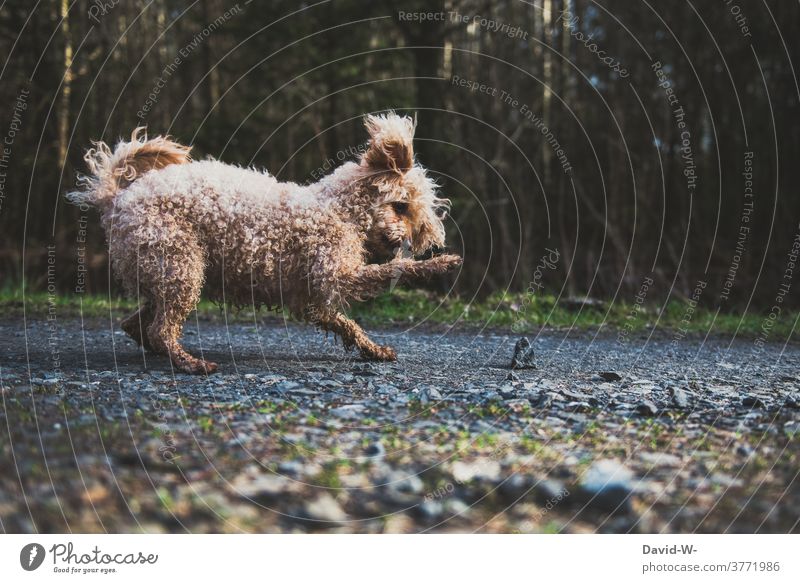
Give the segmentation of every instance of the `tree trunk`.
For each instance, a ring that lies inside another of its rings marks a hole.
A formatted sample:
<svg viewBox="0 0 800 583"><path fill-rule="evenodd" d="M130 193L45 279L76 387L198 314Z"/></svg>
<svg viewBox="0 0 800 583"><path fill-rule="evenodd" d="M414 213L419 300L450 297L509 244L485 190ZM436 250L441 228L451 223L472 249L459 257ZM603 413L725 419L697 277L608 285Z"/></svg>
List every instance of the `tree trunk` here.
<svg viewBox="0 0 800 583"><path fill-rule="evenodd" d="M58 159L62 167L66 164L69 142L70 112L70 100L73 74L72 70L73 50L70 33L69 20L69 0L62 0L60 4L61 30L64 37L63 64L64 72L61 95L58 108Z"/></svg>

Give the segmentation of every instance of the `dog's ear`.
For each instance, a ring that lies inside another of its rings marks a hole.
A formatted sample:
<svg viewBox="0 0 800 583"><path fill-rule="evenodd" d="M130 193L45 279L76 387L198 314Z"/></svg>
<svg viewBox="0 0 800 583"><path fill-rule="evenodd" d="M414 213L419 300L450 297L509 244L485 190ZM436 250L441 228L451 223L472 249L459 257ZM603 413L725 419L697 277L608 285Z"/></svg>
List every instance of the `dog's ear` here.
<svg viewBox="0 0 800 583"><path fill-rule="evenodd" d="M402 117L392 113L384 115L368 115L365 120L365 126L370 136L369 146L362 159L363 163L377 172L391 172L402 175L413 167L413 140L415 124L411 118L406 116Z"/></svg>

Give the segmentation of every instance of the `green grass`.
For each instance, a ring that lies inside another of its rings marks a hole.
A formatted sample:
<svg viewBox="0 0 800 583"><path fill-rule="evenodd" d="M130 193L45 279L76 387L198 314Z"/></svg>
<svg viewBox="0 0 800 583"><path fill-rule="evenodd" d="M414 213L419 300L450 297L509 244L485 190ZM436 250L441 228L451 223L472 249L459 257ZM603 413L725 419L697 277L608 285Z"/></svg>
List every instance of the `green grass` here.
<svg viewBox="0 0 800 583"><path fill-rule="evenodd" d="M655 326L664 330L690 334L718 333L751 336L761 335L766 318L766 312L752 311L745 313L719 312L698 306L685 323L688 305L684 301L673 300L661 311L658 306L647 305L637 309L631 304L620 302L580 308L560 302L554 296L499 293L480 301L471 302L460 296L439 297L429 292L397 290L370 301L352 304L349 314L361 322L370 325L426 323L437 324L453 324L509 330L516 333L532 332L542 327L589 329L603 327L615 330L621 335L645 331ZM61 319L77 317L92 318L121 317L136 308L135 300L119 297L66 294L51 297L41 292L25 294L24 298L18 287L0 290L0 314L8 318L22 318L23 311L29 318L46 318L51 312ZM199 318L251 322L258 319L283 317L280 313L223 308L208 300L202 300L197 308ZM783 312L769 331L767 340L785 341L792 332L800 312Z"/></svg>

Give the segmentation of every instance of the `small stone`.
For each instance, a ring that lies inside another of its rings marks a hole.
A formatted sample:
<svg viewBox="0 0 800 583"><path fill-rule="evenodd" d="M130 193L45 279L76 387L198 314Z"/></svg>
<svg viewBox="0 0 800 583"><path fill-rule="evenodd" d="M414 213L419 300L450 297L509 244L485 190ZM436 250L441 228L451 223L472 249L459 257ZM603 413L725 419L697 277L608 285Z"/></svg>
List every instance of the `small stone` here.
<svg viewBox="0 0 800 583"><path fill-rule="evenodd" d="M386 452L385 447L381 441L375 441L367 446L364 451L367 456L374 457L383 457Z"/></svg>
<svg viewBox="0 0 800 583"><path fill-rule="evenodd" d="M515 345L511 364L511 368L515 370L524 369L535 369L536 367L534 360L534 351L528 339L522 336Z"/></svg>
<svg viewBox="0 0 800 583"><path fill-rule="evenodd" d="M418 513L423 520L435 520L441 516L443 512L443 506L440 502L433 500L426 500L417 506Z"/></svg>
<svg viewBox="0 0 800 583"><path fill-rule="evenodd" d="M512 371L510 371L507 375L505 380L512 381L519 381L520 379L518 375Z"/></svg>
<svg viewBox="0 0 800 583"><path fill-rule="evenodd" d="M561 481L550 479L538 480L534 487L534 493L537 503L544 506L548 503L553 504L557 503L569 496L569 491Z"/></svg>
<svg viewBox="0 0 800 583"><path fill-rule="evenodd" d="M633 472L615 460L600 460L593 463L583 476L580 482L580 489L588 504L597 509L609 512L622 511L626 512L631 509L630 502L631 497L634 492Z"/></svg>
<svg viewBox="0 0 800 583"><path fill-rule="evenodd" d="M639 457L645 462L654 466L679 466L682 464L682 460L678 456L661 452L642 452Z"/></svg>
<svg viewBox="0 0 800 583"><path fill-rule="evenodd" d="M236 495L246 498L255 502L262 502L275 500L282 494L284 494L293 487L293 481L285 477L271 474L252 474L246 473L236 477L229 486Z"/></svg>
<svg viewBox="0 0 800 583"><path fill-rule="evenodd" d="M541 391L535 399L531 399L532 404L540 408L549 408L552 406L554 399L553 394L549 393L551 392Z"/></svg>
<svg viewBox="0 0 800 583"><path fill-rule="evenodd" d="M618 373L611 371L607 371L598 373L598 376L605 381L610 382L619 381L623 379Z"/></svg>
<svg viewBox="0 0 800 583"><path fill-rule="evenodd" d="M787 396L784 402L784 407L794 409L800 409L800 398L793 396Z"/></svg>
<svg viewBox="0 0 800 583"><path fill-rule="evenodd" d="M288 461L284 461L279 464L277 469L279 474L292 476L295 477L300 476L303 472L304 467L302 463L298 461L290 460Z"/></svg>
<svg viewBox="0 0 800 583"><path fill-rule="evenodd" d="M354 419L359 417L364 412L365 408L363 405L355 404L341 406L330 411L331 415L344 419Z"/></svg>
<svg viewBox="0 0 800 583"><path fill-rule="evenodd" d="M445 500L443 506L443 511L452 516L464 516L469 513L470 507L465 502L458 498L450 498Z"/></svg>
<svg viewBox="0 0 800 583"><path fill-rule="evenodd" d="M434 387L425 387L420 391L419 396L419 400L421 404L425 405L441 401L443 397L440 391Z"/></svg>
<svg viewBox="0 0 800 583"><path fill-rule="evenodd" d="M689 407L690 403L688 393L680 388L670 387L669 391L671 395L673 405L678 408L684 409Z"/></svg>
<svg viewBox="0 0 800 583"><path fill-rule="evenodd" d="M387 485L389 489L404 494L409 494L418 495L422 493L424 489L424 484L417 474L409 474L399 470L390 470L378 476L378 481Z"/></svg>
<svg viewBox="0 0 800 583"><path fill-rule="evenodd" d="M505 400L512 399L517 397L517 390L512 384L506 384L498 388L498 392L501 397Z"/></svg>
<svg viewBox="0 0 800 583"><path fill-rule="evenodd" d="M652 417L658 415L658 408L652 401L648 400L644 400L637 404L636 411L639 415L647 417Z"/></svg>
<svg viewBox="0 0 800 583"><path fill-rule="evenodd" d="M584 394L568 390L569 389L560 389L560 393L572 401L582 401L586 398Z"/></svg>
<svg viewBox="0 0 800 583"><path fill-rule="evenodd" d="M588 421L586 415L579 413L564 411L556 413L559 417L569 422L576 424L573 430L574 432L581 433L585 430L585 427L581 427Z"/></svg>
<svg viewBox="0 0 800 583"><path fill-rule="evenodd" d="M566 411L575 412L587 412L592 409L591 405L585 401L574 401L566 404L564 408Z"/></svg>
<svg viewBox="0 0 800 583"><path fill-rule="evenodd" d="M375 371L371 363L362 363L364 364L354 366L353 373L354 375L363 376L378 376L378 372Z"/></svg>
<svg viewBox="0 0 800 583"><path fill-rule="evenodd" d="M347 515L336 500L329 494L323 493L314 500L306 503L304 507L304 513L306 518L317 521L333 523L340 523L347 520Z"/></svg>
<svg viewBox="0 0 800 583"><path fill-rule="evenodd" d="M588 402L591 407L597 408L602 407L602 401L596 397L592 396L588 398Z"/></svg>
<svg viewBox="0 0 800 583"><path fill-rule="evenodd" d="M300 387L300 385L298 382L290 381L284 381L274 384L273 388L279 392L284 393Z"/></svg>
<svg viewBox="0 0 800 583"><path fill-rule="evenodd" d="M499 392L494 391L490 390L483 393L480 399L482 402L501 401L503 400Z"/></svg>
<svg viewBox="0 0 800 583"><path fill-rule="evenodd" d="M388 384L382 384L377 386L377 390L378 394L392 396L398 394L400 390L396 386Z"/></svg>
<svg viewBox="0 0 800 583"><path fill-rule="evenodd" d="M412 518L404 514L395 514L387 516L384 520L383 533L386 534L406 534L414 531L414 522Z"/></svg>
<svg viewBox="0 0 800 583"><path fill-rule="evenodd" d="M473 480L479 480L496 481L500 476L500 465L496 460L486 459L481 459L470 463L457 461L452 464L452 471L455 481L460 483L469 482Z"/></svg>
<svg viewBox="0 0 800 583"><path fill-rule="evenodd" d="M750 445L742 443L738 445L736 449L737 455L744 457L749 457L754 454L754 449Z"/></svg>
<svg viewBox="0 0 800 583"><path fill-rule="evenodd" d="M741 487L743 485L743 481L727 474L720 472L716 472L711 474L708 478L711 483L719 485L725 488Z"/></svg>
<svg viewBox="0 0 800 583"><path fill-rule="evenodd" d="M750 394L742 398L741 402L742 406L756 408L764 408L767 406L762 399L756 395Z"/></svg>

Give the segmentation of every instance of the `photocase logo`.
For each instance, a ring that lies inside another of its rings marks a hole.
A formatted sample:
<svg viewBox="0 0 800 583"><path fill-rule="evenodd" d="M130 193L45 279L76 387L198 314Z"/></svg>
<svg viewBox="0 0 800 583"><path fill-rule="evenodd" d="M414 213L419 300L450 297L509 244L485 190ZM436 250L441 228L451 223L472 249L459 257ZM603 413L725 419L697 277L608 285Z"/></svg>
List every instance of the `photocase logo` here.
<svg viewBox="0 0 800 583"><path fill-rule="evenodd" d="M45 550L43 546L37 543L30 543L23 547L20 553L20 563L23 569L27 571L33 571L40 567L45 558Z"/></svg>

